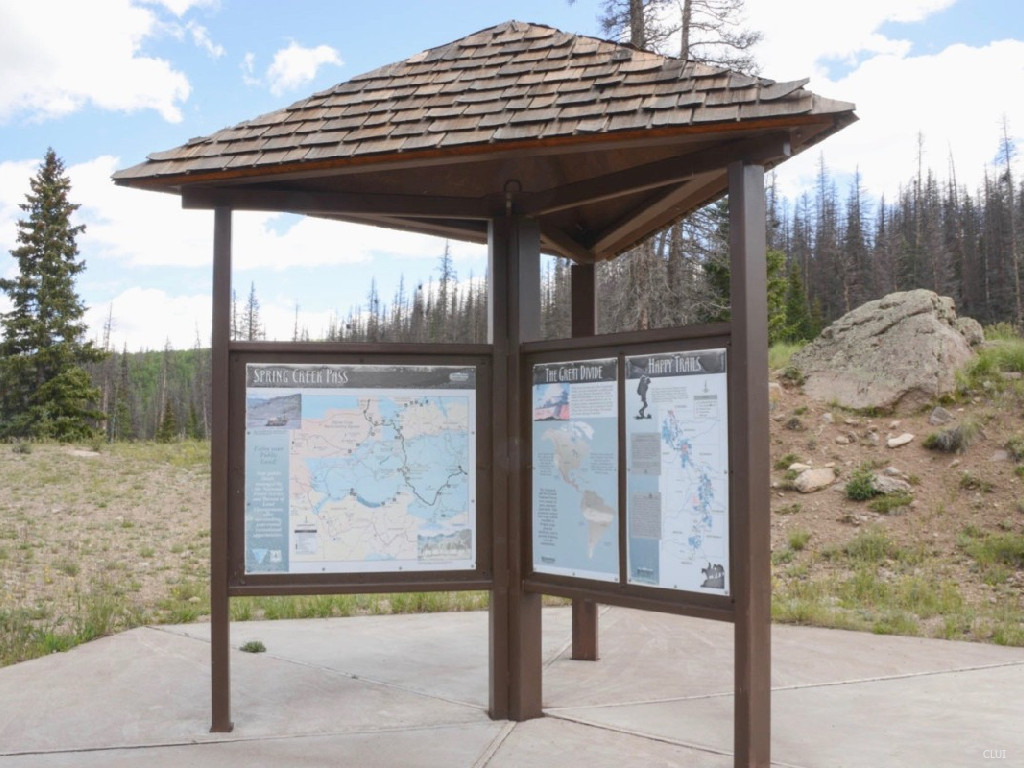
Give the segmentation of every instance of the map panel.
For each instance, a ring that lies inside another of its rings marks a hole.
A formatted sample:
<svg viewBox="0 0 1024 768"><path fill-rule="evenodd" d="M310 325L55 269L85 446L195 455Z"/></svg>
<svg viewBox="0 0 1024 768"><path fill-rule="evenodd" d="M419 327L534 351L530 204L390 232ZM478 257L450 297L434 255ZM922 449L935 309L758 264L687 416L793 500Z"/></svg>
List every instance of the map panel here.
<svg viewBox="0 0 1024 768"><path fill-rule="evenodd" d="M247 366L245 504L246 573L372 572L414 570L471 570L476 568L475 368L446 366L295 365L251 364Z"/></svg>
<svg viewBox="0 0 1024 768"><path fill-rule="evenodd" d="M609 581L619 580L617 360L613 358L538 365L533 366L533 462L532 537L533 569L538 572Z"/></svg>
<svg viewBox="0 0 1024 768"><path fill-rule="evenodd" d="M723 348L688 352L626 357L626 400L628 583L716 594L729 594L729 483L726 352Z"/></svg>

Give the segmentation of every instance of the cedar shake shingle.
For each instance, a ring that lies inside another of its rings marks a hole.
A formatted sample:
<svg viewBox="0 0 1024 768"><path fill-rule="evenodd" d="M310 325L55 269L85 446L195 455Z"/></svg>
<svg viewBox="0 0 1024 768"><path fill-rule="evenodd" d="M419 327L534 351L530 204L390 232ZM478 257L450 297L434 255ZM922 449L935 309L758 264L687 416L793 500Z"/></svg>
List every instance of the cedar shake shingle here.
<svg viewBox="0 0 1024 768"><path fill-rule="evenodd" d="M118 183L144 185L201 172L208 178L219 169L260 168L271 174L276 163L289 173L301 169L301 163L449 147L500 146L503 141L519 142L597 133L632 132L747 120L785 119L797 115L853 112L850 104L817 98L804 89L807 80L779 83L715 67L665 57L596 38L569 35L546 26L510 21L355 77L294 104L172 149L151 154L147 161L114 174Z"/></svg>

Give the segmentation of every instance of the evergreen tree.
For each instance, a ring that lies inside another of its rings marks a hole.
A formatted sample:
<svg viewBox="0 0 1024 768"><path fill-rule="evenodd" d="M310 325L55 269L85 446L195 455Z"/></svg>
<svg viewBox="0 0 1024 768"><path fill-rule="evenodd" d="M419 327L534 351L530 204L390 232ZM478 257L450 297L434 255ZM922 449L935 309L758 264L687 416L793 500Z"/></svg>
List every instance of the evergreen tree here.
<svg viewBox="0 0 1024 768"><path fill-rule="evenodd" d="M69 202L70 183L62 161L49 148L21 208L28 216L18 221L17 247L10 253L17 261L18 275L0 280L0 287L10 299L13 309L2 316L3 341L0 345L0 434L6 437L26 437L76 440L92 437L95 422L104 416L94 406L101 395L81 366L101 360L105 353L84 339L86 328L83 318L86 309L75 290L74 280L86 267L79 258L76 237L84 231L84 225L71 225L71 217L79 205Z"/></svg>
<svg viewBox="0 0 1024 768"><path fill-rule="evenodd" d="M767 327L769 345L785 340L789 334L789 327L787 314L786 297L788 284L785 263L785 255L782 251L771 249L766 251L767 273Z"/></svg>
<svg viewBox="0 0 1024 768"><path fill-rule="evenodd" d="M815 325L808 307L808 302L798 264L794 260L789 267L786 282L785 305L786 329L785 335L781 340L788 341L807 341L812 339L816 336L820 329Z"/></svg>
<svg viewBox="0 0 1024 768"><path fill-rule="evenodd" d="M178 422L174 413L173 405L170 396L165 398L163 414L158 428L155 435L156 442L169 443L177 441L179 437L179 433Z"/></svg>

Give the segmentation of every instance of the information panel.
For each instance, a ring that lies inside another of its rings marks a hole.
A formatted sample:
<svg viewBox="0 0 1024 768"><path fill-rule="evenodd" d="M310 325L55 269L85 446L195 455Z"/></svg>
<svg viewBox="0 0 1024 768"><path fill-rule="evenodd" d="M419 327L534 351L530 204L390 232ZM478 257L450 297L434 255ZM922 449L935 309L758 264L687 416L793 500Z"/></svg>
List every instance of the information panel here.
<svg viewBox="0 0 1024 768"><path fill-rule="evenodd" d="M380 572L476 569L476 370L468 366L278 364L246 364L245 471L245 568L246 574Z"/></svg>
<svg viewBox="0 0 1024 768"><path fill-rule="evenodd" d="M537 572L608 581L619 581L618 492L618 424L617 362L616 358L533 365L533 473L532 538L533 568Z"/></svg>
<svg viewBox="0 0 1024 768"><path fill-rule="evenodd" d="M725 595L729 594L728 470L728 445L726 352L722 349L626 357L627 545L628 583Z"/></svg>

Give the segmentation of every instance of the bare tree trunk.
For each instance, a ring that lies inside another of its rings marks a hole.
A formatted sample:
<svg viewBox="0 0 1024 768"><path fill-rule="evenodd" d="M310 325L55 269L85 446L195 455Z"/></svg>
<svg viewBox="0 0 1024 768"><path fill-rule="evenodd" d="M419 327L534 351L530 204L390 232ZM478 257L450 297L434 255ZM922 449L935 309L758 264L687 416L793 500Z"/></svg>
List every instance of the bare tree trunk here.
<svg viewBox="0 0 1024 768"><path fill-rule="evenodd" d="M630 43L635 47L641 49L645 48L646 42L644 16L644 4L643 0L630 0Z"/></svg>

